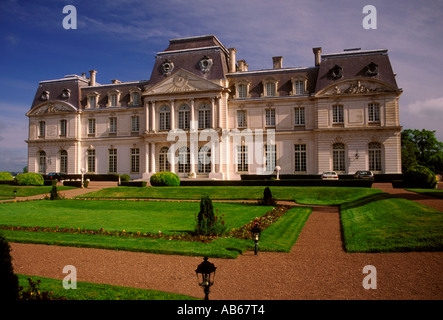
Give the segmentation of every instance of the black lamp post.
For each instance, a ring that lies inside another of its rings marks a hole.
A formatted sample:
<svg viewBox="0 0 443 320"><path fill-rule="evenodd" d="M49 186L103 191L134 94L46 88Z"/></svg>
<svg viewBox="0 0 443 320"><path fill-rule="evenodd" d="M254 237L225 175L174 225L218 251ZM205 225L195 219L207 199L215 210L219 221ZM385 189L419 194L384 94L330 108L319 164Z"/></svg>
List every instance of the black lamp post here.
<svg viewBox="0 0 443 320"><path fill-rule="evenodd" d="M255 245L255 255L259 254L258 253L258 242L260 238L261 229L257 223L255 223L251 230L252 236L253 241L254 239Z"/></svg>
<svg viewBox="0 0 443 320"><path fill-rule="evenodd" d="M210 292L209 289L214 283L215 275L216 268L213 263L207 262L208 258L204 256L203 260L205 260L199 265L195 271L200 286L204 287L205 299L205 300L209 300L208 296Z"/></svg>
<svg viewBox="0 0 443 320"><path fill-rule="evenodd" d="M18 190L15 190L13 191L14 195L14 199L16 199L17 191Z"/></svg>

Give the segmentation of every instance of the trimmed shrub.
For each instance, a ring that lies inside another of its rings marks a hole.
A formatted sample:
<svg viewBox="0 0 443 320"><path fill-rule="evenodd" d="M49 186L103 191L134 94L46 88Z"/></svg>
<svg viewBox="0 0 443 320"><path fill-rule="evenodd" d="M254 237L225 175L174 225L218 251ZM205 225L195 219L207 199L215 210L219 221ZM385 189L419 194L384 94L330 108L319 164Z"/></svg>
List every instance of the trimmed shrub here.
<svg viewBox="0 0 443 320"><path fill-rule="evenodd" d="M223 219L215 215L214 212L212 201L209 196L205 195L206 196L202 196L200 203L200 210L197 216L196 221L195 232L197 235L212 236L219 236L225 233L227 228Z"/></svg>
<svg viewBox="0 0 443 320"><path fill-rule="evenodd" d="M16 183L21 186L43 186L44 184L44 180L42 175L37 173L24 173L17 175L15 179Z"/></svg>
<svg viewBox="0 0 443 320"><path fill-rule="evenodd" d="M436 176L430 169L424 166L420 165L415 165L417 166L410 167L404 176L404 182L407 187L424 188L434 189L437 184Z"/></svg>
<svg viewBox="0 0 443 320"><path fill-rule="evenodd" d="M146 181L122 181L120 184L120 186L137 187L146 187L147 183Z"/></svg>
<svg viewBox="0 0 443 320"><path fill-rule="evenodd" d="M259 205L270 206L274 206L276 205L276 201L273 197L271 191L269 187L266 187L264 190L263 199L259 201Z"/></svg>
<svg viewBox="0 0 443 320"><path fill-rule="evenodd" d="M150 179L150 184L153 186L179 186L180 184L180 180L178 176L175 173L166 171L164 171L153 174Z"/></svg>
<svg viewBox="0 0 443 320"><path fill-rule="evenodd" d="M130 176L127 174L123 174L121 175L120 176L120 182L128 182L130 180Z"/></svg>
<svg viewBox="0 0 443 320"><path fill-rule="evenodd" d="M19 296L19 286L18 277L14 273L12 263L12 259L10 255L11 250L9 244L2 234L0 234L0 284L1 282L0 291L0 297L1 301L7 301L18 300Z"/></svg>
<svg viewBox="0 0 443 320"><path fill-rule="evenodd" d="M13 181L14 179L11 173L7 172L0 172L0 181Z"/></svg>

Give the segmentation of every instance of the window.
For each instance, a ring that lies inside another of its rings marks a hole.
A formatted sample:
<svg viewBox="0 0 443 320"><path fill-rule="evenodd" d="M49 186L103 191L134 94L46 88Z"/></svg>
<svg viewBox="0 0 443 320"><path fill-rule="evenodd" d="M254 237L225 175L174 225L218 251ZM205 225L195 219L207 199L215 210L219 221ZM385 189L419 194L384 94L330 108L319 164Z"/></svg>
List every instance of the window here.
<svg viewBox="0 0 443 320"><path fill-rule="evenodd" d="M108 169L109 173L117 173L117 149L109 149L109 154Z"/></svg>
<svg viewBox="0 0 443 320"><path fill-rule="evenodd" d="M131 148L131 172L136 173L138 173L140 169L140 153L139 148Z"/></svg>
<svg viewBox="0 0 443 320"><path fill-rule="evenodd" d="M181 173L186 173L190 172L190 152L188 147L184 147L184 146L179 149L178 168L178 172Z"/></svg>
<svg viewBox="0 0 443 320"><path fill-rule="evenodd" d="M39 167L39 173L44 174L46 173L46 153L44 151L40 151L39 154L39 164L38 169Z"/></svg>
<svg viewBox="0 0 443 320"><path fill-rule="evenodd" d="M96 108L97 97L94 95L90 95L92 96L88 96L88 107L91 108Z"/></svg>
<svg viewBox="0 0 443 320"><path fill-rule="evenodd" d="M121 91L117 90L114 89L107 93L108 99L108 101L106 107L118 107L122 104L120 104Z"/></svg>
<svg viewBox="0 0 443 320"><path fill-rule="evenodd" d="M276 164L276 145L266 145L265 148L266 167L266 171L269 172L274 172Z"/></svg>
<svg viewBox="0 0 443 320"><path fill-rule="evenodd" d="M246 146L237 146L237 171L240 172L248 172L248 147Z"/></svg>
<svg viewBox="0 0 443 320"><path fill-rule="evenodd" d="M116 134L117 132L117 118L115 117L111 117L113 118L109 118L109 133L112 134Z"/></svg>
<svg viewBox="0 0 443 320"><path fill-rule="evenodd" d="M118 106L117 105L117 95L115 94L111 94L109 97L109 106L114 107Z"/></svg>
<svg viewBox="0 0 443 320"><path fill-rule="evenodd" d="M369 154L369 170L374 171L382 171L382 148L380 143L376 142L372 142L368 144Z"/></svg>
<svg viewBox="0 0 443 320"><path fill-rule="evenodd" d="M162 147L160 150L159 154L158 169L159 172L164 171L170 171L169 167L168 156L168 147Z"/></svg>
<svg viewBox="0 0 443 320"><path fill-rule="evenodd" d="M95 135L96 126L96 122L95 119L88 119L88 135Z"/></svg>
<svg viewBox="0 0 443 320"><path fill-rule="evenodd" d="M209 173L211 170L211 149L207 146L203 146L199 149L198 158L198 172L201 173Z"/></svg>
<svg viewBox="0 0 443 320"><path fill-rule="evenodd" d="M138 133L139 131L139 116L132 116L131 119L131 133Z"/></svg>
<svg viewBox="0 0 443 320"><path fill-rule="evenodd" d="M247 114L245 110L238 110L237 113L237 127L242 128L247 127Z"/></svg>
<svg viewBox="0 0 443 320"><path fill-rule="evenodd" d="M247 85L245 84L239 84L238 87L238 98L247 98Z"/></svg>
<svg viewBox="0 0 443 320"><path fill-rule="evenodd" d="M207 104L201 104L198 111L198 125L199 129L203 129L210 128L211 126L211 107Z"/></svg>
<svg viewBox="0 0 443 320"><path fill-rule="evenodd" d="M184 130L189 130L190 128L190 107L187 105L182 105L179 107L178 122L178 128Z"/></svg>
<svg viewBox="0 0 443 320"><path fill-rule="evenodd" d="M60 119L59 135L62 136L66 136L67 132L67 120L63 119L61 121Z"/></svg>
<svg viewBox="0 0 443 320"><path fill-rule="evenodd" d="M342 123L344 122L343 109L343 105L334 105L333 108L333 123Z"/></svg>
<svg viewBox="0 0 443 320"><path fill-rule="evenodd" d="M159 117L160 124L159 129L164 131L165 130L170 130L170 110L169 106L163 106L160 110L160 119Z"/></svg>
<svg viewBox="0 0 443 320"><path fill-rule="evenodd" d="M38 137L45 137L45 121L41 121L39 122L38 131Z"/></svg>
<svg viewBox="0 0 443 320"><path fill-rule="evenodd" d="M307 171L306 160L306 145L304 144L297 144L293 147L295 147L295 166L294 171L297 172L305 172Z"/></svg>
<svg viewBox="0 0 443 320"><path fill-rule="evenodd" d="M63 150L61 150L60 153L60 172L65 173L67 173L68 169L68 166L67 162L68 160L68 156L67 151Z"/></svg>
<svg viewBox="0 0 443 320"><path fill-rule="evenodd" d="M296 126L305 125L305 108L303 107L297 107L294 109L295 113L295 120L294 125Z"/></svg>
<svg viewBox="0 0 443 320"><path fill-rule="evenodd" d="M305 81L301 80L295 80L294 83L295 95L303 95L305 92Z"/></svg>
<svg viewBox="0 0 443 320"><path fill-rule="evenodd" d="M266 96L268 97L275 96L276 94L275 83L269 82L267 82L265 87L266 89Z"/></svg>
<svg viewBox="0 0 443 320"><path fill-rule="evenodd" d="M275 109L267 109L265 110L266 116L266 126L275 126Z"/></svg>
<svg viewBox="0 0 443 320"><path fill-rule="evenodd" d="M368 105L369 122L379 122L380 120L380 109L379 104L375 103L372 103Z"/></svg>
<svg viewBox="0 0 443 320"><path fill-rule="evenodd" d="M138 92L133 92L132 95L132 105L136 106L139 105L140 105L140 93Z"/></svg>
<svg viewBox="0 0 443 320"><path fill-rule="evenodd" d="M345 145L342 143L336 143L334 144L333 145L333 171L337 171L342 172L346 170L345 163Z"/></svg>
<svg viewBox="0 0 443 320"><path fill-rule="evenodd" d="M95 173L96 159L96 154L94 149L90 149L88 150L87 151L87 172Z"/></svg>

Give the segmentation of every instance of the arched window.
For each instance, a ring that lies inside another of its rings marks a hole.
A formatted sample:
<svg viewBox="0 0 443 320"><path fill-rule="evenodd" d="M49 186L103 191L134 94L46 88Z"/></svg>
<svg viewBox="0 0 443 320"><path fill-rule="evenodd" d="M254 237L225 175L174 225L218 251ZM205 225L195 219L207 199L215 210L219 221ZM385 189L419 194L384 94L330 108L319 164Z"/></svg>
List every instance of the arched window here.
<svg viewBox="0 0 443 320"><path fill-rule="evenodd" d="M168 106L163 106L160 110L159 125L159 129L162 130L170 130L170 107Z"/></svg>
<svg viewBox="0 0 443 320"><path fill-rule="evenodd" d="M39 154L39 173L45 174L46 172L46 153L44 151L40 151Z"/></svg>
<svg viewBox="0 0 443 320"><path fill-rule="evenodd" d="M159 154L158 165L158 170L159 172L164 171L170 171L170 168L168 160L168 147L162 147L160 150Z"/></svg>
<svg viewBox="0 0 443 320"><path fill-rule="evenodd" d="M368 144L369 164L369 170L374 171L382 171L382 147L380 143L376 142L372 142Z"/></svg>
<svg viewBox="0 0 443 320"><path fill-rule="evenodd" d="M201 173L209 173L211 170L211 149L207 146L203 146L199 149L198 158L198 172Z"/></svg>
<svg viewBox="0 0 443 320"><path fill-rule="evenodd" d="M336 143L334 144L333 145L333 171L337 171L342 172L346 171L345 154L345 145L342 143Z"/></svg>
<svg viewBox="0 0 443 320"><path fill-rule="evenodd" d="M198 115L198 125L199 129L211 128L211 106L205 103L204 103L199 106Z"/></svg>
<svg viewBox="0 0 443 320"><path fill-rule="evenodd" d="M178 168L178 172L181 173L186 173L190 172L190 152L188 147L184 147L184 146L179 149Z"/></svg>
<svg viewBox="0 0 443 320"><path fill-rule="evenodd" d="M63 173L67 173L68 171L68 154L66 150L61 150L60 153L60 172Z"/></svg>
<svg viewBox="0 0 443 320"><path fill-rule="evenodd" d="M190 128L190 108L188 105L184 104L179 107L178 124L178 128L184 130L189 130Z"/></svg>

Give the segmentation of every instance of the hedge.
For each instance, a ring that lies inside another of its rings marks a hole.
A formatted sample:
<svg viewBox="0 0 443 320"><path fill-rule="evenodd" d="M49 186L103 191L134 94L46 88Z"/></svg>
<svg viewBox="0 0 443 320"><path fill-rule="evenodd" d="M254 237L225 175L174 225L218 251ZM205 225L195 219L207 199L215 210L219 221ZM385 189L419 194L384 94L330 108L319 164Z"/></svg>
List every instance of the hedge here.
<svg viewBox="0 0 443 320"><path fill-rule="evenodd" d="M43 186L44 184L44 180L42 175L37 173L24 173L17 175L15 178L16 183L21 186Z"/></svg>
<svg viewBox="0 0 443 320"><path fill-rule="evenodd" d="M146 187L147 183L146 181L120 181L122 182L118 185L121 186L138 187Z"/></svg>
<svg viewBox="0 0 443 320"><path fill-rule="evenodd" d="M202 181L189 180L181 181L180 185L183 186L323 186L346 187L362 187L371 188L373 182L368 180L355 179L337 180L306 179L305 180L299 179L295 179L293 180L222 180L208 180Z"/></svg>
<svg viewBox="0 0 443 320"><path fill-rule="evenodd" d="M11 173L9 172L0 172L0 181L13 181L14 179Z"/></svg>
<svg viewBox="0 0 443 320"><path fill-rule="evenodd" d="M153 186L179 186L180 184L180 180L178 176L175 173L166 171L164 171L153 174L150 179L150 184Z"/></svg>

